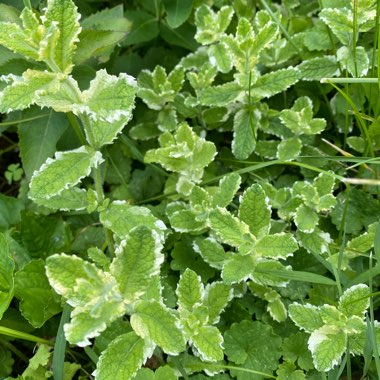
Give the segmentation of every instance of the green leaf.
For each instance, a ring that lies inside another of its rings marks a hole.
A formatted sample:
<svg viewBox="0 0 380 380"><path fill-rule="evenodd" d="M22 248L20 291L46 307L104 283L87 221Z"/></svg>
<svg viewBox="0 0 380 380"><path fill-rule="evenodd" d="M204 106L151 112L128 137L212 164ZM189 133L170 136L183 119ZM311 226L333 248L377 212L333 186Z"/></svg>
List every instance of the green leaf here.
<svg viewBox="0 0 380 380"><path fill-rule="evenodd" d="M3 234L0 234L0 319L2 318L4 313L8 308L14 294L14 279L13 275L15 267L15 264L10 252L9 247L7 243Z"/></svg>
<svg viewBox="0 0 380 380"><path fill-rule="evenodd" d="M42 326L45 322L53 316L61 312L60 298L53 290L50 286L45 273L45 268L44 261L40 259L36 260L33 260L16 273L15 278L15 295L20 301L20 310L22 314L29 322L33 327L38 328Z"/></svg>
<svg viewBox="0 0 380 380"><path fill-rule="evenodd" d="M288 312L290 317L297 326L309 333L311 333L316 330L322 327L324 323L321 317L319 309L315 306L308 304L302 305L298 303L294 303L289 306Z"/></svg>
<svg viewBox="0 0 380 380"><path fill-rule="evenodd" d="M209 58L211 63L217 67L218 71L224 73L228 73L232 68L233 64L231 54L228 48L227 44L222 41L220 43L214 44L209 47L208 52Z"/></svg>
<svg viewBox="0 0 380 380"><path fill-rule="evenodd" d="M44 24L47 29L55 23L57 23L59 30L59 34L56 42L56 46L54 46L54 56L55 62L61 70L66 73L70 72L72 68L72 61L76 46L74 45L79 41L78 36L81 30L79 22L80 15L79 14L76 6L72 0L49 0L48 2L46 11L44 15Z"/></svg>
<svg viewBox="0 0 380 380"><path fill-rule="evenodd" d="M247 255L243 256L236 254L231 256L231 258L227 261L225 263L223 267L222 274L223 281L227 284L231 284L238 283L251 277L252 273L255 269L256 264L252 255Z"/></svg>
<svg viewBox="0 0 380 380"><path fill-rule="evenodd" d="M31 179L30 186L29 196L32 200L40 198L48 199L59 194L64 190L72 187L79 183L81 179L89 175L92 167L97 167L103 160L100 152L92 150L90 147L83 146L75 150L63 152L56 152L55 159L48 158L45 164L42 165L39 170L34 173Z"/></svg>
<svg viewBox="0 0 380 380"><path fill-rule="evenodd" d="M239 174L235 173L231 173L223 177L220 181L217 190L213 195L212 200L212 206L215 207L217 206L222 207L227 207L231 203L235 196L240 186L241 178Z"/></svg>
<svg viewBox="0 0 380 380"><path fill-rule="evenodd" d="M175 0L163 0L163 3L167 16L166 18L169 26L174 29L184 23L190 15L192 7L193 0L187 0L183 1Z"/></svg>
<svg viewBox="0 0 380 380"><path fill-rule="evenodd" d="M287 233L280 233L276 234L266 235L257 240L255 246L256 253L261 256L271 258L280 258L284 259L289 256L290 256L298 249L298 245L296 240L291 234Z"/></svg>
<svg viewBox="0 0 380 380"><path fill-rule="evenodd" d="M98 335L106 329L107 325L125 313L125 306L117 282L109 273L101 271L98 267L74 255L56 254L47 258L46 263L46 273L50 283L57 293L62 295L74 309L71 314L71 323L64 326L65 333L67 340L71 343L82 347L91 344L90 339Z"/></svg>
<svg viewBox="0 0 380 380"><path fill-rule="evenodd" d="M271 210L268 197L260 184L254 184L245 191L240 201L239 212L239 218L249 226L251 232L257 237L261 237L268 234L270 226Z"/></svg>
<svg viewBox="0 0 380 380"><path fill-rule="evenodd" d="M300 72L301 79L307 81L318 81L326 77L330 78L336 76L339 72L339 68L337 60L334 56L325 56L323 57L317 57L307 60L303 60L302 63L297 66Z"/></svg>
<svg viewBox="0 0 380 380"><path fill-rule="evenodd" d="M235 157L239 160L244 160L248 158L250 154L254 151L256 144L256 138L257 130L261 118L261 114L258 110L252 111L246 109L242 109L235 114L233 126L234 130L232 146L232 151Z"/></svg>
<svg viewBox="0 0 380 380"><path fill-rule="evenodd" d="M282 161L289 161L293 160L298 157L301 152L302 147L302 143L300 139L296 137L290 137L292 138L285 139L281 141L277 147L277 158Z"/></svg>
<svg viewBox="0 0 380 380"><path fill-rule="evenodd" d="M132 206L123 201L114 201L108 205L108 206L105 210L100 212L100 220L103 225L108 228L121 238L126 238L132 229L137 226L145 226L157 232L162 239L166 229L165 224L160 220L156 218L148 208L140 206Z"/></svg>
<svg viewBox="0 0 380 380"><path fill-rule="evenodd" d="M8 113L17 110L21 110L27 108L38 100L40 95L42 95L48 92L56 92L59 87L59 82L56 74L45 71L40 71L28 69L23 73L22 77L10 76L1 79L11 83L0 93L0 113Z"/></svg>
<svg viewBox="0 0 380 380"><path fill-rule="evenodd" d="M201 302L203 297L204 291L204 287L202 283L201 279L195 272L190 269L186 269L180 278L177 287L176 292L178 299L179 312L181 316L183 315L186 319L186 314L192 312L194 307Z"/></svg>
<svg viewBox="0 0 380 380"><path fill-rule="evenodd" d="M347 69L350 74L354 77L361 77L366 76L370 67L370 63L369 58L366 51L364 47L360 46L356 47L355 54L352 49L345 46L342 46L337 52L337 61L341 64L342 68Z"/></svg>
<svg viewBox="0 0 380 380"><path fill-rule="evenodd" d="M131 10L126 13L126 18L132 25L131 29L125 40L122 43L127 46L133 45L151 40L158 36L159 32L159 23L157 18L143 11L139 11Z"/></svg>
<svg viewBox="0 0 380 380"><path fill-rule="evenodd" d="M125 303L131 304L140 298L146 292L152 277L159 274L160 266L163 261L163 256L161 253L162 246L158 234L154 231L145 226L140 225L132 229L129 234L116 251L116 256L111 265L110 272L115 278L118 283L121 294L122 293Z"/></svg>
<svg viewBox="0 0 380 380"><path fill-rule="evenodd" d="M0 194L0 231L5 231L9 229L11 225L16 224L20 222L21 218L20 212L24 209L25 206L21 200L16 198L7 196L3 194Z"/></svg>
<svg viewBox="0 0 380 380"><path fill-rule="evenodd" d="M154 372L148 368L142 368L138 371L134 380L177 380L178 376L173 368L168 366L169 365L163 365L165 366L161 366Z"/></svg>
<svg viewBox="0 0 380 380"><path fill-rule="evenodd" d="M161 348L167 354L175 355L185 350L185 340L180 327L178 318L176 316L173 311L167 308L161 303L151 300L153 301L141 301L137 303L134 309L134 312L131 317L131 323L132 327L137 334L143 338L151 340Z"/></svg>
<svg viewBox="0 0 380 380"><path fill-rule="evenodd" d="M223 360L224 355L222 346L223 338L221 334L217 328L213 326L201 326L197 331L191 338L192 343L196 349L200 357L204 361L211 361L211 362Z"/></svg>
<svg viewBox="0 0 380 380"><path fill-rule="evenodd" d="M312 333L309 339L308 346L312 354L314 364L316 369L321 372L325 372L329 370L339 363L341 357L346 349L346 335L330 326L323 326Z"/></svg>
<svg viewBox="0 0 380 380"><path fill-rule="evenodd" d="M220 244L214 239L210 237L206 238L199 237L194 240L193 247L196 252L200 254L204 261L208 263L212 267L221 270L225 262L230 256L224 250L221 244Z"/></svg>
<svg viewBox="0 0 380 380"><path fill-rule="evenodd" d="M223 106L228 105L240 99L244 94L239 84L235 82L229 82L224 84L216 86L211 86L204 89L199 93L199 100L202 105L209 106Z"/></svg>
<svg viewBox="0 0 380 380"><path fill-rule="evenodd" d="M255 84L252 87L251 92L251 96L258 99L267 98L284 91L294 84L299 80L300 76L299 70L296 68L290 67L286 69L282 69L265 74L259 77Z"/></svg>
<svg viewBox="0 0 380 380"><path fill-rule="evenodd" d="M329 26L332 31L335 35L340 41L344 45L351 45L353 38L353 15L351 10L347 9L325 8L319 13L319 17L325 24Z"/></svg>
<svg viewBox="0 0 380 380"><path fill-rule="evenodd" d="M317 225L319 220L318 216L313 209L303 204L297 208L297 209L294 221L298 229L303 232L309 234L314 232L315 228Z"/></svg>
<svg viewBox="0 0 380 380"><path fill-rule="evenodd" d="M208 323L210 324L214 324L219 323L220 315L226 307L229 302L233 296L233 292L230 286L227 285L220 282L213 282L212 284L208 284L205 290L202 304L208 308L208 314L209 318Z"/></svg>
<svg viewBox="0 0 380 380"><path fill-rule="evenodd" d="M218 207L211 211L209 215L209 221L211 229L215 232L224 243L243 249L247 248L246 246L254 244L255 240L254 236L250 233L248 225L243 222L234 216L225 209Z"/></svg>
<svg viewBox="0 0 380 380"><path fill-rule="evenodd" d="M28 366L22 374L22 379L44 379L50 376L50 372L47 368L51 357L51 347L43 344L38 346L37 352L34 355L30 360Z"/></svg>
<svg viewBox="0 0 380 380"><path fill-rule="evenodd" d="M20 152L24 171L27 177L30 178L35 170L38 170L48 157L52 157L56 150L56 145L59 139L66 130L69 124L68 120L64 114L51 111L42 119L34 120L20 124L18 127L18 132L20 143ZM22 114L26 118L41 115L41 111L33 109Z"/></svg>
<svg viewBox="0 0 380 380"><path fill-rule="evenodd" d="M239 323L235 323L225 332L225 352L229 359L240 367L262 372L266 373L270 373L278 367L278 363L282 353L280 349L282 339L274 333L272 327L261 322L245 320ZM245 373L233 370L231 374L238 377L239 380L257 380L262 379L262 376L254 373Z"/></svg>
<svg viewBox="0 0 380 380"><path fill-rule="evenodd" d="M348 242L346 247L349 252L350 253L346 252L351 256L354 254L351 251L351 250L355 251L354 256L361 254L359 253L364 253L368 251L372 248L373 248L376 234L376 228L377 230L379 224L377 222L368 226L368 231L352 239Z"/></svg>
<svg viewBox="0 0 380 380"><path fill-rule="evenodd" d="M145 340L141 338L133 332L131 332L120 335L110 343L108 347L101 353L97 366L95 380L104 380L123 379L128 380L133 378L139 369L152 354L154 347Z"/></svg>
<svg viewBox="0 0 380 380"><path fill-rule="evenodd" d="M291 362L297 362L299 367L305 370L309 370L313 368L312 358L307 346L308 337L306 333L302 332L299 332L284 339L282 347L284 359Z"/></svg>
<svg viewBox="0 0 380 380"><path fill-rule="evenodd" d="M363 318L364 312L368 309L370 300L369 299L370 295L368 286L363 284L358 284L353 286L346 290L340 298L338 309L342 312L347 316L351 316L355 315Z"/></svg>

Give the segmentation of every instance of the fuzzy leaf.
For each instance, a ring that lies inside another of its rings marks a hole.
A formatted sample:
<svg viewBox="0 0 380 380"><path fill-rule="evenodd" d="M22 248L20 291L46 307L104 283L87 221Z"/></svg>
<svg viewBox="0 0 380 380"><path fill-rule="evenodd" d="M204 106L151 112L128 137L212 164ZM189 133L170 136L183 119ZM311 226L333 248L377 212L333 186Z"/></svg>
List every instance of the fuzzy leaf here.
<svg viewBox="0 0 380 380"><path fill-rule="evenodd" d="M221 41L220 43L214 44L209 47L208 52L209 58L211 63L217 67L218 71L222 72L223 73L228 73L232 68L232 61L230 52L228 49L227 45Z"/></svg>
<svg viewBox="0 0 380 380"><path fill-rule="evenodd" d="M328 326L324 326L312 332L308 342L309 351L311 351L315 368L319 371L324 372L329 370L339 363L340 359L346 348L346 336L340 331Z"/></svg>
<svg viewBox="0 0 380 380"><path fill-rule="evenodd" d="M304 60L297 67L300 71L300 75L302 80L309 81L318 81L323 78L328 77L332 77L336 76L339 72L339 67L336 58L333 56L326 56L322 57L316 57L308 60Z"/></svg>
<svg viewBox="0 0 380 380"><path fill-rule="evenodd" d="M338 62L342 65L342 68L347 69L350 74L354 77L361 77L366 76L370 67L370 63L369 58L366 51L364 47L360 46L356 47L356 52L354 53L351 48L345 47L347 46L342 46L337 52L337 58Z"/></svg>
<svg viewBox="0 0 380 380"><path fill-rule="evenodd" d="M302 147L302 143L300 139L296 137L290 137L292 138L285 139L281 141L277 147L277 158L280 160L285 161L289 161L293 160L298 157L301 152Z"/></svg>
<svg viewBox="0 0 380 380"><path fill-rule="evenodd" d="M160 266L163 261L163 256L160 252L162 248L160 238L156 232L143 225L141 225L132 229L129 233L126 240L124 240L116 251L116 256L111 265L110 272L115 278L118 283L120 291L122 294L125 302L131 304L140 298L146 292L152 277L159 274Z"/></svg>
<svg viewBox="0 0 380 380"><path fill-rule="evenodd" d="M79 22L80 15L79 14L76 6L72 0L49 0L44 17L44 24L48 30L48 28L55 23L57 23L59 29L59 33L54 51L55 62L62 71L67 73L71 71L73 56L76 48L75 44L79 41L78 36L81 30Z"/></svg>
<svg viewBox="0 0 380 380"><path fill-rule="evenodd" d="M166 228L165 224L154 216L148 208L139 206L133 206L121 201L115 201L108 205L108 206L104 211L100 212L100 221L108 228L121 238L125 238L133 228L140 225L145 226L157 232L162 238Z"/></svg>
<svg viewBox="0 0 380 380"><path fill-rule="evenodd" d="M50 283L57 293L61 294L74 309L71 314L71 320L70 324L66 324L64 328L68 341L82 347L90 344L89 339L99 335L110 323L125 313L125 307L123 302L123 298L119 290L117 282L109 273L101 271L98 267L74 255L57 254L49 257L46 261L46 273Z"/></svg>
<svg viewBox="0 0 380 380"><path fill-rule="evenodd" d="M202 283L201 279L195 272L190 269L186 269L184 273L181 276L177 288L176 292L178 299L179 313L182 314L183 313L185 318L187 313L191 313L194 307L202 301L204 291L204 287Z"/></svg>
<svg viewBox="0 0 380 380"><path fill-rule="evenodd" d="M28 69L23 73L22 77L17 77L13 76L7 77L2 77L1 79L11 83L0 93L0 112L5 113L17 110L21 110L27 108L38 100L39 96L44 94L47 92L56 92L59 87L59 82L56 74L52 73Z"/></svg>
<svg viewBox="0 0 380 380"><path fill-rule="evenodd" d="M203 361L211 361L211 362L223 360L224 355L222 347L223 339L222 335L216 327L212 326L201 326L197 331L197 333L193 335L191 339L192 343L197 350L197 352Z"/></svg>
<svg viewBox="0 0 380 380"><path fill-rule="evenodd" d="M294 304L289 305L289 309L288 309L290 317L296 325L304 330L309 333L311 333L316 330L322 327L324 323L320 315L319 309L315 306L308 304L303 305L296 303L292 303Z"/></svg>
<svg viewBox="0 0 380 380"><path fill-rule="evenodd" d="M300 76L299 70L296 68L290 67L286 69L282 69L265 74L259 77L255 84L252 86L251 93L253 97L258 99L267 98L284 91L294 84L299 80Z"/></svg>
<svg viewBox="0 0 380 380"><path fill-rule="evenodd" d="M319 220L318 216L313 209L303 204L297 208L297 209L294 221L298 229L303 232L309 234L313 232L314 232L315 228L317 225Z"/></svg>
<svg viewBox="0 0 380 380"><path fill-rule="evenodd" d="M259 110L251 111L243 109L236 113L233 126L234 130L232 146L232 151L235 157L240 160L244 160L248 158L250 154L254 151L256 144L256 138L257 130L261 117Z"/></svg>
<svg viewBox="0 0 380 380"><path fill-rule="evenodd" d="M359 284L351 287L344 292L339 301L339 310L347 316L351 316L355 315L361 317L362 317L369 306L369 297L370 295L368 286L363 284Z"/></svg>
<svg viewBox="0 0 380 380"><path fill-rule="evenodd" d="M50 286L45 273L45 268L44 261L40 259L36 260L33 260L16 273L15 278L15 295L20 301L20 310L22 314L29 322L33 327L37 328L41 327L44 323L54 315L58 314L62 309L60 303L60 298L53 290Z"/></svg>
<svg viewBox="0 0 380 380"><path fill-rule="evenodd" d="M142 339L133 332L131 332L120 335L109 344L109 345L102 353L97 364L95 380L107 380L122 379L129 380L133 378L139 369L153 352L154 346L148 344L148 341Z"/></svg>
<svg viewBox="0 0 380 380"><path fill-rule="evenodd" d="M240 201L239 214L239 218L249 226L250 230L257 238L267 234L269 231L270 226L271 210L268 199L264 190L259 184L254 184L245 191Z"/></svg>
<svg viewBox="0 0 380 380"><path fill-rule="evenodd" d="M0 320L4 313L8 308L14 294L14 279L13 275L15 267L15 263L11 255L9 247L3 234L0 234Z"/></svg>
<svg viewBox="0 0 380 380"><path fill-rule="evenodd" d="M150 339L168 354L175 355L185 350L185 340L179 325L179 321L173 311L167 308L162 304L156 301L141 301L134 307L134 312L131 317L131 324L133 329L140 337Z"/></svg>
<svg viewBox="0 0 380 380"><path fill-rule="evenodd" d="M238 283L251 277L253 271L254 271L256 264L252 255L246 255L244 256L236 254L231 256L231 258L227 261L225 263L223 267L222 274L223 281L227 284Z"/></svg>
<svg viewBox="0 0 380 380"><path fill-rule="evenodd" d="M236 194L240 186L241 178L239 174L235 173L232 173L227 175L220 180L219 185L217 190L214 194L212 198L212 206L214 207L218 206L221 207L225 207L229 205L232 201Z"/></svg>
<svg viewBox="0 0 380 380"><path fill-rule="evenodd" d="M343 45L351 45L353 38L353 15L351 10L342 8L343 9L331 8L324 8L319 14L319 18L329 26L333 32Z"/></svg>
<svg viewBox="0 0 380 380"><path fill-rule="evenodd" d="M34 172L30 184L30 189L29 196L32 200L40 198L48 199L60 194L64 189L68 189L79 183L81 179L89 175L92 167L97 167L103 160L100 152L95 151L88 147L84 146L74 150L63 152L56 152L55 159L49 159L41 167L38 171Z"/></svg>
<svg viewBox="0 0 380 380"><path fill-rule="evenodd" d="M200 237L194 240L193 246L194 250L200 254L205 262L207 262L210 266L215 268L221 270L223 266L225 261L230 257L224 250L221 244L220 244L214 239L210 237L205 239Z"/></svg>
<svg viewBox="0 0 380 380"><path fill-rule="evenodd" d="M205 290L203 302L203 305L207 307L208 309L209 320L208 321L209 324L214 324L219 322L220 315L227 305L232 298L232 291L231 287L227 285L220 282L213 282L212 284L208 284Z"/></svg>
<svg viewBox="0 0 380 380"><path fill-rule="evenodd" d="M283 233L277 233L279 234L266 235L257 240L255 246L256 253L261 256L271 258L280 258L284 259L289 256L290 256L298 249L298 245L295 239L291 234Z"/></svg>
<svg viewBox="0 0 380 380"><path fill-rule="evenodd" d="M239 84L235 82L229 82L224 84L216 86L211 86L204 89L200 92L199 96L199 100L202 105L209 106L225 106L230 104L238 100L243 94L243 92Z"/></svg>

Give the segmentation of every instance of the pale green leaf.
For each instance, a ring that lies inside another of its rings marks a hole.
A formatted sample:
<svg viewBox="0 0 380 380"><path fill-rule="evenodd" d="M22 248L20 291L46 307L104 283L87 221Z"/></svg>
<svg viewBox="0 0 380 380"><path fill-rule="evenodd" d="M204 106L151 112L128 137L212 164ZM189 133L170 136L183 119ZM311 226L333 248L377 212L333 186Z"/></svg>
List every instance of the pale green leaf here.
<svg viewBox="0 0 380 380"><path fill-rule="evenodd" d="M121 294L122 293L125 303L131 304L140 298L146 291L153 276L159 274L159 270L163 260L163 256L161 253L162 246L158 234L154 231L145 226L140 225L132 229L126 239L121 244L115 253L116 256L111 265L110 272L115 278L118 283Z"/></svg>
<svg viewBox="0 0 380 380"><path fill-rule="evenodd" d="M13 275L15 267L15 263L11 255L9 247L3 234L0 234L0 320L4 313L8 308L14 294L14 277Z"/></svg>
<svg viewBox="0 0 380 380"><path fill-rule="evenodd" d="M89 339L97 336L106 329L107 325L125 313L125 308L122 295L119 290L117 282L109 273L101 271L98 267L76 256L62 254L48 257L46 261L46 272L50 283L57 293L61 294L74 309L71 314L71 322L65 325L64 329L67 340L71 343L82 347L90 344Z"/></svg>
<svg viewBox="0 0 380 380"><path fill-rule="evenodd" d="M190 269L186 269L181 276L178 283L177 287L176 292L178 299L179 313L185 317L187 313L191 313L194 307L201 303L203 297L204 291L204 287L202 283L201 279L195 272Z"/></svg>
<svg viewBox="0 0 380 380"><path fill-rule="evenodd" d="M75 210L77 211L86 209L89 205L88 200L88 196L86 190L77 187L73 187L68 189L65 189L57 195L53 196L49 198L35 198L34 201L37 204L41 206L46 207L55 211L59 210L66 211Z"/></svg>
<svg viewBox="0 0 380 380"><path fill-rule="evenodd" d="M319 309L315 306L308 304L302 305L298 303L294 303L289 306L288 312L290 317L297 326L309 333L311 333L316 330L322 327L324 323L320 315Z"/></svg>
<svg viewBox="0 0 380 380"><path fill-rule="evenodd" d="M48 158L45 164L42 165L39 170L34 172L30 184L30 190L29 195L30 199L44 198L48 199L61 193L64 189L68 189L79 183L81 179L89 175L92 167L97 167L103 160L100 152L92 150L90 147L83 146L75 150L63 152L56 152L55 159Z"/></svg>
<svg viewBox="0 0 380 380"><path fill-rule="evenodd" d="M308 342L309 351L311 351L315 368L322 373L328 371L338 364L342 355L346 349L346 335L340 331L328 326L324 326L312 332Z"/></svg>
<svg viewBox="0 0 380 380"><path fill-rule="evenodd" d="M50 0L48 2L46 11L44 15L44 25L48 28L55 23L57 23L59 30L59 36L54 51L55 62L62 71L67 73L71 71L72 67L72 61L76 46L74 45L79 41L78 36L81 30L79 22L80 15L79 14L76 6L72 0Z"/></svg>
<svg viewBox="0 0 380 380"><path fill-rule="evenodd" d="M347 70L353 77L361 77L366 76L370 67L370 63L368 55L364 47L360 46L356 47L356 51L354 53L352 49L346 46L342 46L337 52L337 61L341 64L342 68Z"/></svg>
<svg viewBox="0 0 380 380"><path fill-rule="evenodd" d="M22 123L18 127L18 132L20 143L20 152L24 171L27 177L30 178L35 170L38 170L43 163L56 152L56 145L59 139L66 130L69 125L68 120L64 114L51 111L43 118ZM27 118L41 115L41 111L33 109L24 112L23 117Z"/></svg>
<svg viewBox="0 0 380 380"><path fill-rule="evenodd" d="M286 69L282 69L265 74L259 77L255 84L252 87L251 92L251 96L258 99L267 98L284 91L294 84L299 80L300 76L299 70L296 68L290 67Z"/></svg>
<svg viewBox="0 0 380 380"><path fill-rule="evenodd" d="M222 207L226 207L231 203L235 196L240 186L241 178L239 174L235 173L232 173L225 176L220 180L219 185L217 191L213 194L212 201L212 206L215 207L217 206Z"/></svg>
<svg viewBox="0 0 380 380"><path fill-rule="evenodd" d="M264 235L268 234L270 226L271 208L269 204L269 200L263 188L258 184L254 184L245 191L240 201L239 212L239 218L249 226L250 230L256 237L260 237Z"/></svg>
<svg viewBox="0 0 380 380"><path fill-rule="evenodd" d="M302 80L309 81L318 81L323 78L328 77L330 78L336 76L339 72L339 67L336 58L333 56L325 56L321 57L317 57L307 60L303 60L302 63L297 66L300 72L300 76Z"/></svg>
<svg viewBox="0 0 380 380"><path fill-rule="evenodd" d="M15 278L15 295L20 301L20 310L22 314L29 322L33 327L38 328L42 326L48 319L62 311L60 302L60 298L51 288L45 273L45 265L43 260L39 259L37 260L33 260L16 273Z"/></svg>
<svg viewBox="0 0 380 380"><path fill-rule="evenodd" d="M318 216L315 211L311 208L303 204L297 208L295 218L294 220L296 225L299 230L305 233L309 234L313 232L314 232L315 228L317 225L319 220Z"/></svg>
<svg viewBox="0 0 380 380"><path fill-rule="evenodd" d="M276 234L266 235L262 237L256 241L255 248L256 254L264 257L273 258L280 258L284 259L289 256L290 256L298 249L298 245L296 240L291 234L285 233L278 233Z"/></svg>
<svg viewBox="0 0 380 380"><path fill-rule="evenodd" d="M59 82L56 74L45 71L40 71L28 69L23 73L22 77L18 77L11 75L7 77L1 77L0 79L4 80L7 82L11 82L0 94L0 113L8 113L17 110L21 110L27 108L38 100L39 96L44 94L47 92L56 92L59 87Z"/></svg>
<svg viewBox="0 0 380 380"><path fill-rule="evenodd" d="M114 201L108 205L108 206L105 210L100 212L100 220L104 226L108 228L121 238L125 238L133 228L139 225L145 226L156 231L161 238L162 238L166 230L165 224L160 220L156 218L148 208L140 206L132 206L123 201Z"/></svg>
<svg viewBox="0 0 380 380"><path fill-rule="evenodd" d="M320 230L316 227L312 233L304 233L298 230L297 233L297 239L300 245L306 249L307 251L317 255L324 253L329 252L329 243L331 243L331 238L329 234Z"/></svg>
<svg viewBox="0 0 380 380"><path fill-rule="evenodd" d="M222 274L223 281L227 284L231 284L238 283L251 277L252 273L255 269L256 264L252 255L246 255L244 256L236 254L231 256L231 258L227 261L225 263L223 267Z"/></svg>
<svg viewBox="0 0 380 380"><path fill-rule="evenodd" d="M277 292L277 297L268 301L267 310L273 319L277 322L283 322L286 320L287 316L287 311L285 306L281 299L280 294L279 296Z"/></svg>
<svg viewBox="0 0 380 380"><path fill-rule="evenodd" d="M176 231L184 233L185 232L196 232L204 230L207 226L207 219L202 220L198 220L197 215L195 211L188 208L187 205L182 205L177 202L173 202L167 206L166 212L168 216L170 223L171 227Z"/></svg>
<svg viewBox="0 0 380 380"><path fill-rule="evenodd" d="M177 380L178 376L173 368L168 366L169 365L162 365L164 366L160 366L157 370L153 372L151 369L147 368L142 368L138 371L134 380Z"/></svg>
<svg viewBox="0 0 380 380"><path fill-rule="evenodd" d="M221 334L217 328L213 326L202 326L197 330L196 334L192 335L191 341L193 345L196 349L198 354L203 361L211 361L211 362L223 360L224 355L222 346L223 338Z"/></svg>
<svg viewBox="0 0 380 380"><path fill-rule="evenodd" d="M290 137L292 138L285 139L281 141L277 147L277 158L282 161L289 161L293 160L298 157L301 152L302 147L302 143L300 139L297 137Z"/></svg>
<svg viewBox="0 0 380 380"><path fill-rule="evenodd" d="M190 15L192 7L193 0L164 0L163 3L167 16L166 18L169 26L174 29L184 23Z"/></svg>
<svg viewBox="0 0 380 380"><path fill-rule="evenodd" d="M231 54L226 44L221 41L220 43L214 44L209 47L208 52L210 63L217 67L218 71L224 73L228 73L232 68L232 63Z"/></svg>
<svg viewBox="0 0 380 380"><path fill-rule="evenodd" d="M199 100L202 105L209 106L223 106L228 105L240 99L244 94L239 84L235 82L229 82L224 84L216 86L211 86L204 89L200 91L199 96Z"/></svg>
<svg viewBox="0 0 380 380"><path fill-rule="evenodd" d="M368 309L370 300L370 294L368 286L363 284L359 284L353 286L346 290L340 298L339 303L339 310L347 316L351 316L355 315L363 318L364 312Z"/></svg>
<svg viewBox="0 0 380 380"><path fill-rule="evenodd" d="M261 118L261 114L258 110L252 111L246 109L242 109L235 114L233 128L234 129L232 147L232 151L235 157L240 160L244 160L248 158L250 154L254 151L256 144L256 138L257 130Z"/></svg>
<svg viewBox="0 0 380 380"><path fill-rule="evenodd" d="M344 45L350 45L353 40L353 15L352 11L346 8L339 9L335 8L325 8L319 13L319 17L325 24L329 26L332 31L340 41Z"/></svg>
<svg viewBox="0 0 380 380"><path fill-rule="evenodd" d="M168 309L162 304L156 301L141 301L136 304L130 321L133 329L140 336L145 339L149 339L159 346L167 354L175 355L185 350L185 340L178 319L172 310Z"/></svg>
<svg viewBox="0 0 380 380"><path fill-rule="evenodd" d="M366 252L373 248L376 234L376 231L378 227L378 223L377 222L368 226L368 231L350 240L346 246L347 250L352 250L356 251L354 255L358 255ZM354 253L350 252L349 254L351 255Z"/></svg>
<svg viewBox="0 0 380 380"><path fill-rule="evenodd" d="M208 323L212 324L219 323L220 315L223 311L233 296L233 292L230 286L227 285L220 282L213 282L212 284L208 284L206 287L202 304L208 308L208 316L209 318Z"/></svg>
<svg viewBox="0 0 380 380"><path fill-rule="evenodd" d="M360 136L351 136L347 137L347 143L351 148L360 153L364 153L366 144L366 142L364 138Z"/></svg>
<svg viewBox="0 0 380 380"><path fill-rule="evenodd" d="M234 216L225 209L218 207L211 211L209 215L209 223L211 228L219 237L224 243L243 249L249 248L245 246L253 245L255 241L254 236L250 233L248 225L243 222Z"/></svg>
<svg viewBox="0 0 380 380"><path fill-rule="evenodd" d="M208 263L212 267L221 270L225 262L230 256L224 250L223 246L214 239L210 237L206 238L199 237L194 240L193 247L196 252L200 254L204 261Z"/></svg>
<svg viewBox="0 0 380 380"><path fill-rule="evenodd" d="M292 272L290 266L285 266L280 262L276 260L266 259L258 259L254 271L250 277L253 281L259 284L266 286L271 286L284 287L288 285L289 281L287 274Z"/></svg>
<svg viewBox="0 0 380 380"><path fill-rule="evenodd" d="M120 335L109 344L109 345L102 353L97 364L95 380L110 380L119 379L128 380L133 379L138 370L153 353L154 346L150 345L147 340L144 340L138 336L133 332Z"/></svg>
<svg viewBox="0 0 380 380"><path fill-rule="evenodd" d="M30 360L28 366L22 374L22 379L34 379L43 380L50 376L51 372L49 371L47 367L51 358L51 347L44 344L40 344L36 352Z"/></svg>

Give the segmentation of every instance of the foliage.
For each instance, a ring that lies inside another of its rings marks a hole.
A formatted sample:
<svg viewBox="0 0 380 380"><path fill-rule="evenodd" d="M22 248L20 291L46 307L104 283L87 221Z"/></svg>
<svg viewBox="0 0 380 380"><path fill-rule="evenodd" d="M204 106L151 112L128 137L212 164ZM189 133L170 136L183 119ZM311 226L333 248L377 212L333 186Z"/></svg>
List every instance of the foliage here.
<svg viewBox="0 0 380 380"><path fill-rule="evenodd" d="M379 133L378 40L380 5L374 0L289 0L275 1L175 0L98 2L87 0L3 0L0 6L0 124L3 177L0 183L0 377L7 379L116 379L161 380L214 378L220 380L340 378L344 371L351 380L356 374L374 379L380 375L378 304L380 246L378 172Z"/></svg>

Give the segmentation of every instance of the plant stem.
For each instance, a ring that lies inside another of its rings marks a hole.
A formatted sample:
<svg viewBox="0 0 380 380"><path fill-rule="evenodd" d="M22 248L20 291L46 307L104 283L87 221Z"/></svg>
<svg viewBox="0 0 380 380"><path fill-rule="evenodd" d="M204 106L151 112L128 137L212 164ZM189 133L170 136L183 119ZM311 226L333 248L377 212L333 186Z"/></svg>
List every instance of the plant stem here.
<svg viewBox="0 0 380 380"><path fill-rule="evenodd" d="M0 326L0 334L15 338L20 339L31 341L36 343L40 343L48 345L53 345L53 342L27 333L21 332L17 330L11 329L6 327Z"/></svg>

